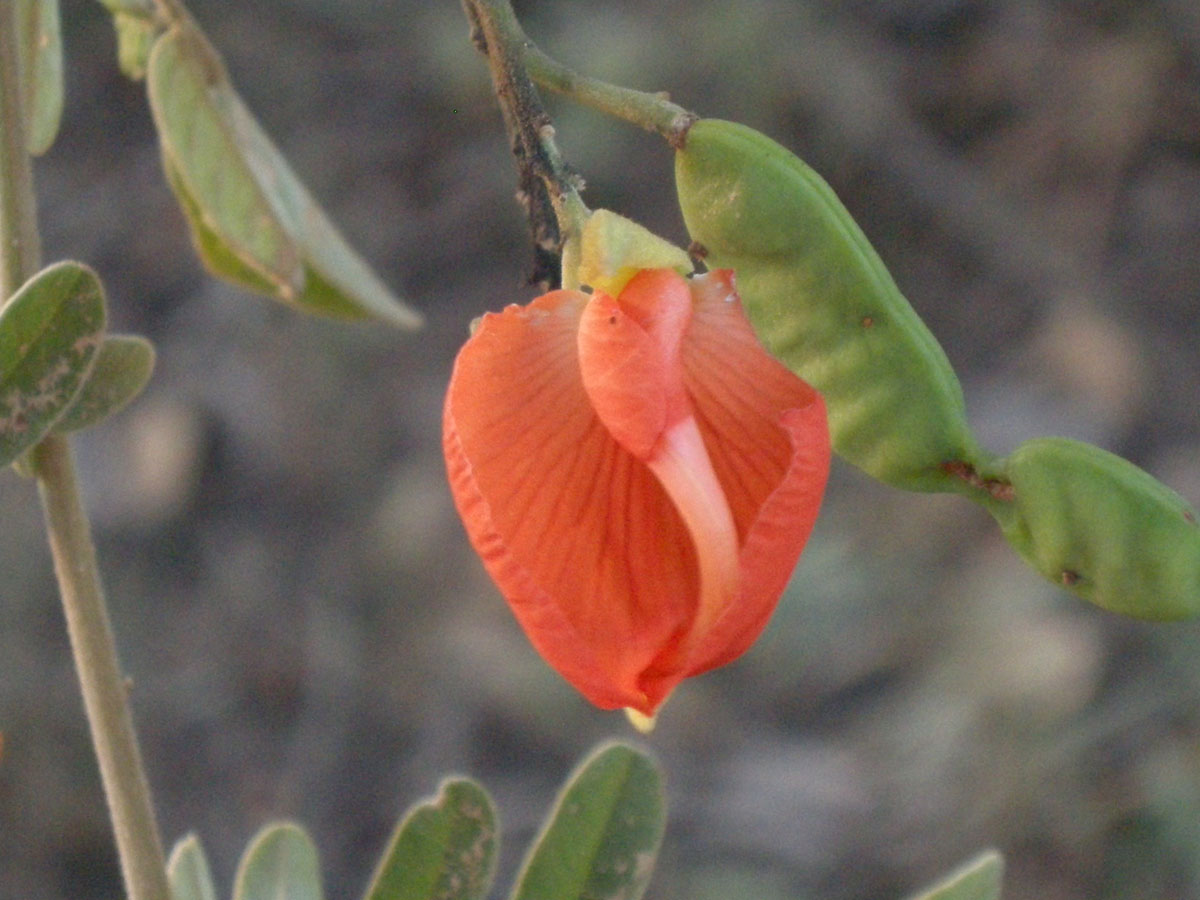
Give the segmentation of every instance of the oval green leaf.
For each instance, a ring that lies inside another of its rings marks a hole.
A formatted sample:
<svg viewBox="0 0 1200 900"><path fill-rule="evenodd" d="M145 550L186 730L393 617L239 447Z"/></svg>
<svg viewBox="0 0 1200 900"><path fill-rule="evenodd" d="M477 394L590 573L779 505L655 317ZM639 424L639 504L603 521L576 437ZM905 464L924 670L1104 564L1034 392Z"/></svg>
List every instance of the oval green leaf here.
<svg viewBox="0 0 1200 900"><path fill-rule="evenodd" d="M18 33L18 60L26 130L26 149L32 155L40 155L50 148L58 131L64 103L63 80L63 58L58 0L15 0Z"/></svg>
<svg viewBox="0 0 1200 900"><path fill-rule="evenodd" d="M322 900L323 894L316 848L306 832L298 826L290 823L277 823L266 827L252 840L241 860L235 879L233 900Z"/></svg>
<svg viewBox="0 0 1200 900"><path fill-rule="evenodd" d="M300 248L305 268L304 288L296 301L302 308L315 313L341 318L361 318L370 316L404 327L414 328L421 324L420 316L396 298L345 240L307 190L236 93L228 89L218 95L245 159L259 184L268 187L266 195L274 211Z"/></svg>
<svg viewBox="0 0 1200 900"><path fill-rule="evenodd" d="M167 868L168 879L172 900L217 900L207 859L199 840L195 835L189 835L177 842L171 853Z"/></svg>
<svg viewBox="0 0 1200 900"><path fill-rule="evenodd" d="M6 465L39 441L71 405L92 369L103 336L106 315L103 291L97 275L89 268L74 262L59 262L39 272L17 291L0 313L0 465Z"/></svg>
<svg viewBox="0 0 1200 900"><path fill-rule="evenodd" d="M214 275L250 291L276 297L276 285L257 268L235 254L223 237L209 225L195 198L189 193L175 165L165 157L163 161L166 178L174 193L189 224L194 247L203 264Z"/></svg>
<svg viewBox="0 0 1200 900"><path fill-rule="evenodd" d="M1114 612L1139 618L1161 620L1185 618L1200 613L1200 531L1196 512L1182 497L1127 460L1089 444L1063 438L1040 438L1023 443L1002 464L1003 475L1012 485L1013 504L996 515L1008 542L1041 574L1087 600Z"/></svg>
<svg viewBox="0 0 1200 900"><path fill-rule="evenodd" d="M167 177L187 216L199 256L214 274L312 313L346 319L373 317L405 327L419 326L421 316L399 301L343 239L234 91L217 54L199 33L179 24L156 41L148 62L147 81L152 113L159 134Z"/></svg>
<svg viewBox="0 0 1200 900"><path fill-rule="evenodd" d="M156 40L148 62L147 85L151 110L160 139L164 160L213 233L218 235L230 252L272 285L274 296L293 300L302 285L303 271L298 248L276 218L266 197L246 166L228 124L223 120L214 94L226 88L226 78L218 60L207 49L201 37L177 27Z"/></svg>
<svg viewBox="0 0 1200 900"><path fill-rule="evenodd" d="M949 473L948 464L977 469L983 460L966 423L962 389L941 347L901 293L875 250L826 182L801 160L765 135L733 122L705 119L694 123L675 159L677 195L689 234L704 250L707 265L735 270L736 284L749 318L770 351L824 395L834 449L839 455L881 481L910 490L971 492L965 482Z"/></svg>
<svg viewBox="0 0 1200 900"><path fill-rule="evenodd" d="M512 900L638 900L645 891L654 866L665 825L665 802L660 771L650 757L626 745L613 743L599 747L570 777L525 859Z"/></svg>
<svg viewBox="0 0 1200 900"><path fill-rule="evenodd" d="M95 425L122 409L145 388L153 371L156 351L147 339L134 335L110 335L105 338L98 351L93 368L83 387L70 406L54 425L54 432L66 433Z"/></svg>
<svg viewBox="0 0 1200 900"><path fill-rule="evenodd" d="M1003 860L1000 854L993 850L989 850L963 865L934 886L911 898L911 900L1000 900L1001 896L1003 869Z"/></svg>
<svg viewBox="0 0 1200 900"><path fill-rule="evenodd" d="M498 832L495 808L488 793L474 781L463 779L448 779L441 784L436 798L419 803L406 813L393 835L365 895L366 900L480 900L488 893L494 873Z"/></svg>

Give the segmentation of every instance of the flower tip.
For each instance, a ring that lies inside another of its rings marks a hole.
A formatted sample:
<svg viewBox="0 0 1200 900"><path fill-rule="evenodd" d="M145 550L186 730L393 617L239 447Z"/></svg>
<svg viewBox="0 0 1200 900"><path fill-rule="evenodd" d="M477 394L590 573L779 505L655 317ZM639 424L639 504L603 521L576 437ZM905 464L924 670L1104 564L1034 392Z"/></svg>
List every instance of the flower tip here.
<svg viewBox="0 0 1200 900"><path fill-rule="evenodd" d="M648 734L652 732L657 722L657 713L649 716L631 707L625 707L624 711L629 722L636 730L642 734Z"/></svg>

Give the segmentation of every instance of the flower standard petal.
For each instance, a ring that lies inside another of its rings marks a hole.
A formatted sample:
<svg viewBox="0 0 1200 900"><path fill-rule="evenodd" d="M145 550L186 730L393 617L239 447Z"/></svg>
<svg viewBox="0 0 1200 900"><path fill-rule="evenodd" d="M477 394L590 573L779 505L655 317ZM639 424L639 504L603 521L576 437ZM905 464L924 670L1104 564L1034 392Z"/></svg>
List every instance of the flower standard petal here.
<svg viewBox="0 0 1200 900"><path fill-rule="evenodd" d="M664 648L675 645L689 622L698 588L697 563L688 531L667 495L647 466L618 444L599 421L585 393L579 369L576 335L587 295L562 291L545 295L527 306L487 315L458 356L448 392L444 418L444 447L455 501L474 546L532 642L547 661L591 701L604 708L629 706L650 712L657 703L657 678L645 683L644 673Z"/></svg>

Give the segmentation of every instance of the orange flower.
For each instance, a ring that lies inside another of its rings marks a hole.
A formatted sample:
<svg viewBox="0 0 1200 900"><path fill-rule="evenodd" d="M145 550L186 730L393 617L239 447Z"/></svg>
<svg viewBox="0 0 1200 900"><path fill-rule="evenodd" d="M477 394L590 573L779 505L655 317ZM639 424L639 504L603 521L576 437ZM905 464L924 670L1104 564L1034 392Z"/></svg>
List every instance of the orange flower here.
<svg viewBox="0 0 1200 900"><path fill-rule="evenodd" d="M534 646L557 671L598 707L627 707L650 717L678 682L737 658L752 644L773 612L815 520L829 466L830 449L824 404L817 392L764 352L742 311L729 270L686 279L670 269L643 269L615 297L561 290L487 316L457 357L445 405L443 440L451 487L470 539Z"/></svg>

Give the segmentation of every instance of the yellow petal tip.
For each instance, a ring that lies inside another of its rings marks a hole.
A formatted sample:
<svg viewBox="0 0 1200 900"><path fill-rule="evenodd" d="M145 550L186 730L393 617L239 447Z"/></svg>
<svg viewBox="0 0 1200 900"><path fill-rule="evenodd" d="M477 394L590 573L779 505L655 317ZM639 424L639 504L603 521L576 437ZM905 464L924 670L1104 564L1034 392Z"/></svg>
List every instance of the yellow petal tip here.
<svg viewBox="0 0 1200 900"><path fill-rule="evenodd" d="M643 734L650 734L656 726L657 716L648 716L630 707L626 707L624 711L631 725L638 731Z"/></svg>

